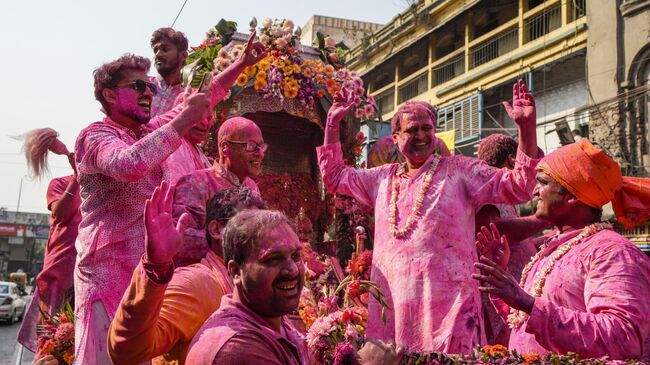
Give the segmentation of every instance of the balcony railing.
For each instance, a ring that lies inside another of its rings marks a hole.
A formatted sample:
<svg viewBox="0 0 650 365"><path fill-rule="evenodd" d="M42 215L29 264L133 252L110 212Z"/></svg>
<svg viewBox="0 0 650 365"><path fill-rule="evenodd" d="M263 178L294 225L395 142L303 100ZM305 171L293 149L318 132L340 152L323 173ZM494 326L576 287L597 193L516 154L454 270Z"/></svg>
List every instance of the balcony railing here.
<svg viewBox="0 0 650 365"><path fill-rule="evenodd" d="M518 46L518 27L514 27L506 30L494 38L489 39L470 49L471 68L474 68L499 57L517 48Z"/></svg>
<svg viewBox="0 0 650 365"><path fill-rule="evenodd" d="M526 41L532 41L545 35L556 29L560 28L562 23L561 14L561 6L559 5L543 11L539 14L525 20L526 37Z"/></svg>
<svg viewBox="0 0 650 365"><path fill-rule="evenodd" d="M376 97L375 99L381 115L383 115L391 112L394 110L395 102L395 98L394 100L395 95L394 91L390 91Z"/></svg>
<svg viewBox="0 0 650 365"><path fill-rule="evenodd" d="M409 100L427 91L428 89L428 73L424 71L421 75L410 81L404 85L399 87L398 91L399 99L399 103Z"/></svg>
<svg viewBox="0 0 650 365"><path fill-rule="evenodd" d="M448 81L464 73L465 71L465 54L461 54L445 62L432 70L433 74L433 83L432 87L439 85Z"/></svg>
<svg viewBox="0 0 650 365"><path fill-rule="evenodd" d="M583 17L586 15L586 0L574 0L573 4L573 20Z"/></svg>

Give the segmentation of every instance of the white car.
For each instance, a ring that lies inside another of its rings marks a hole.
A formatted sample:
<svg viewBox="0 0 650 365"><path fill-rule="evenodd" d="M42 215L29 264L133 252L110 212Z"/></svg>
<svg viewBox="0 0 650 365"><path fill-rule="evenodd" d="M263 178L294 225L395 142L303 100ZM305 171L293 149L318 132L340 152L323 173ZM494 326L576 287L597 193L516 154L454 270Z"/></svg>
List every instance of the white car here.
<svg viewBox="0 0 650 365"><path fill-rule="evenodd" d="M6 282L0 281L0 320L5 320L12 324L18 321L21 321L24 315L26 307L26 303L20 295L19 290L16 284L12 282Z"/></svg>

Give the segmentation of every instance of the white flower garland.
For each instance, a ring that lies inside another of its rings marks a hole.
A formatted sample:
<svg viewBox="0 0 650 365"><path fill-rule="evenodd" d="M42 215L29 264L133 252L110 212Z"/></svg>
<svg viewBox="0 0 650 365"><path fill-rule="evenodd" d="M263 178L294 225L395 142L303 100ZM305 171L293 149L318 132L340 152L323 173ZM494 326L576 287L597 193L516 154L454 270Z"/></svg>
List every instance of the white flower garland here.
<svg viewBox="0 0 650 365"><path fill-rule="evenodd" d="M555 250L542 271L538 272L537 278L528 294L536 297L540 297L547 277L554 267L556 262L570 250L574 246L587 237L592 235L603 229L611 229L612 225L608 223L595 223L584 228L581 233ZM510 328L517 328L528 319L529 315L522 311L511 308L507 321ZM524 268L522 274L519 286L523 288L526 282L529 273L535 263L539 260L544 249L541 249L530 261Z"/></svg>
<svg viewBox="0 0 650 365"><path fill-rule="evenodd" d="M390 199L389 214L389 225L393 237L399 239L406 235L413 227L417 220L421 219L421 212L420 212L425 195L431 184L432 179L440 160L440 156L435 154L429 169L427 172L415 202L403 228L397 228L397 201L399 193L399 182L398 178L393 181Z"/></svg>

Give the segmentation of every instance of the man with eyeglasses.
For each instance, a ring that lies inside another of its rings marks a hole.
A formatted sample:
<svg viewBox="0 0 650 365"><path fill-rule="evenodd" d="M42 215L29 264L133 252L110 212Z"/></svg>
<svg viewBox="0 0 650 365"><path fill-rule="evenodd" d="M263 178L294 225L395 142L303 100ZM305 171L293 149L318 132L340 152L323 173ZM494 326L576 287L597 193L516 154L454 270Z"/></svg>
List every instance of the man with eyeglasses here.
<svg viewBox="0 0 650 365"><path fill-rule="evenodd" d="M206 205L209 199L221 190L237 186L244 186L259 194L259 189L252 179L261 173L261 164L268 146L264 141L260 128L251 120L241 117L234 117L227 120L220 126L217 137L219 158L211 168L196 171L181 178L177 183L174 197L173 216L175 221L179 220L183 213L188 213L191 217L184 235L185 241L184 245L174 259L177 266L186 266L200 261L209 250L205 235L205 219Z"/></svg>
<svg viewBox="0 0 650 365"><path fill-rule="evenodd" d="M168 112L150 120L151 106L156 87L146 77L151 63L144 57L126 55L95 70L95 97L102 105L106 116L102 121L93 123L81 131L76 141L75 154L81 198L81 219L76 245L78 253L75 270L75 357L78 364L110 364L106 349L107 330L121 298L129 284L131 276L143 253L144 224L142 214L145 201L166 176L163 161L180 146L182 139L196 123L201 122L224 96L244 68L257 62L264 54L263 45L249 43L241 58L212 80L205 81L203 90L186 94L181 102Z"/></svg>

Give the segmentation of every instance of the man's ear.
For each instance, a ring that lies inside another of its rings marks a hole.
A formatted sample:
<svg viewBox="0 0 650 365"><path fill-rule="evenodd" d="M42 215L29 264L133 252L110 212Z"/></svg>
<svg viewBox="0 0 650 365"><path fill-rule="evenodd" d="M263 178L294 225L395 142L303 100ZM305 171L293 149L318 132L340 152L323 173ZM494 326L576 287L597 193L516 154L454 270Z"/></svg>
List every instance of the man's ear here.
<svg viewBox="0 0 650 365"><path fill-rule="evenodd" d="M180 53L179 54L179 63L182 65L184 65L186 60L188 56L188 51L184 51ZM181 66L182 69L183 66Z"/></svg>
<svg viewBox="0 0 650 365"><path fill-rule="evenodd" d="M217 220L213 220L209 222L208 227L208 231L213 241L217 241L221 236L221 230L222 226Z"/></svg>
<svg viewBox="0 0 650 365"><path fill-rule="evenodd" d="M507 158L507 165L510 169L514 169L516 157L514 154L509 154Z"/></svg>
<svg viewBox="0 0 650 365"><path fill-rule="evenodd" d="M237 264L234 260L230 260L227 265L228 272L233 281L234 284L237 284L241 282L241 269L238 263Z"/></svg>
<svg viewBox="0 0 650 365"><path fill-rule="evenodd" d="M115 90L110 88L104 88L102 91L102 95L104 98L107 104L111 105L116 103L117 96Z"/></svg>

